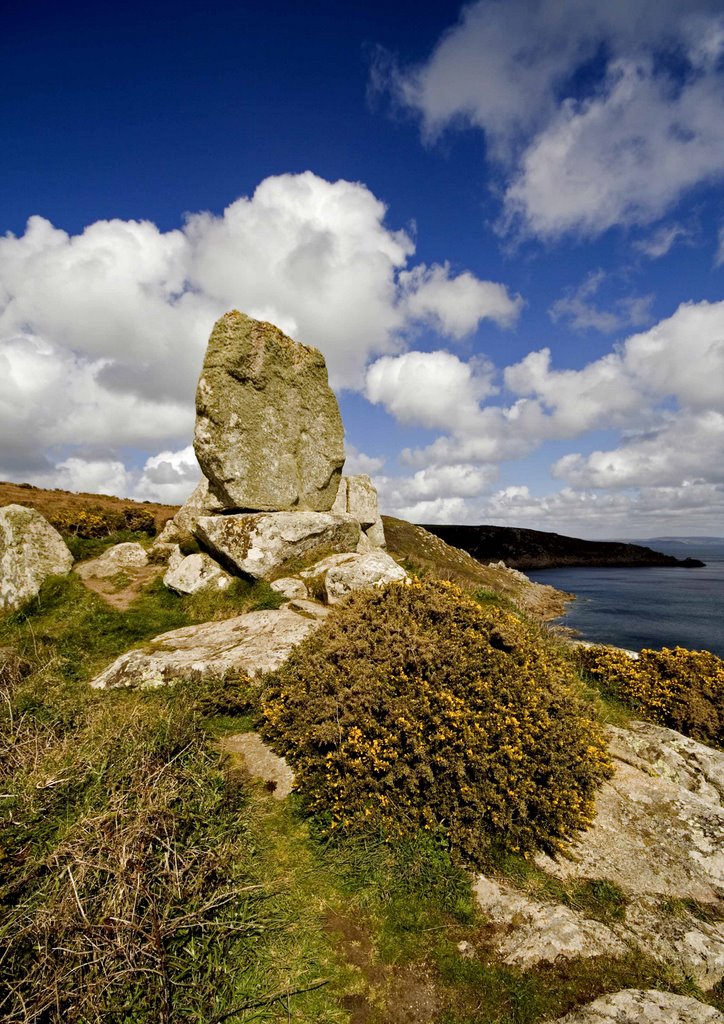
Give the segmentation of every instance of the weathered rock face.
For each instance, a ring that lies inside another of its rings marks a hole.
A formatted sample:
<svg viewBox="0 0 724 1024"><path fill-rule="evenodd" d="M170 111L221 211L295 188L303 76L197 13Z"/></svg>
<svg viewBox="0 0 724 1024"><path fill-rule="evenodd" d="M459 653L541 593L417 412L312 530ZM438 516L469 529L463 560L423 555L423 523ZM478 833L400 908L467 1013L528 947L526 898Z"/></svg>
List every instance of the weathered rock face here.
<svg viewBox="0 0 724 1024"><path fill-rule="evenodd" d="M329 604L336 604L353 591L408 579L407 573L397 562L383 551L377 550L364 553L348 553L329 556L308 569L299 574L307 583L308 588L313 595L324 600Z"/></svg>
<svg viewBox="0 0 724 1024"><path fill-rule="evenodd" d="M652 990L647 991L630 989L607 995L558 1019L554 1024L717 1024L724 1021L724 1015L714 1008L688 997Z"/></svg>
<svg viewBox="0 0 724 1024"><path fill-rule="evenodd" d="M535 860L541 868L562 878L604 878L614 881L629 893L651 894L713 902L724 896L724 809L720 793L724 771L724 754L666 728L640 722L628 729L608 728L615 771L614 779L604 785L596 800L597 815L592 826L571 848L572 859L554 861L540 854Z"/></svg>
<svg viewBox="0 0 724 1024"><path fill-rule="evenodd" d="M251 612L228 620L214 621L172 631L154 638L145 649L132 650L122 655L90 684L96 689L121 687L146 688L167 684L179 679L196 679L205 676L223 677L231 672L243 672L251 676L278 668L296 645L319 626L320 622L285 609Z"/></svg>
<svg viewBox="0 0 724 1024"><path fill-rule="evenodd" d="M312 560L316 553L355 551L360 535L360 524L350 517L328 513L302 512L276 512L202 517L197 521L196 534L203 546L209 549L220 562L232 571L253 578L271 579L282 574L284 566L298 559Z"/></svg>
<svg viewBox="0 0 724 1024"><path fill-rule="evenodd" d="M369 476L364 473L348 477L344 476L340 479L339 489L332 510L338 513L351 515L360 522L364 535L359 551L373 548L381 548L385 546L384 526L379 512L377 492Z"/></svg>
<svg viewBox="0 0 724 1024"><path fill-rule="evenodd" d="M36 510L19 505L11 504L0 509L0 610L18 608L26 601L36 596L44 580L51 575L69 573L73 563L73 557L59 533Z"/></svg>
<svg viewBox="0 0 724 1024"><path fill-rule="evenodd" d="M206 477L202 479L184 504L174 516L172 521L181 534L193 534L197 522L200 517L210 515L223 510L222 503L209 492L209 483Z"/></svg>
<svg viewBox="0 0 724 1024"><path fill-rule="evenodd" d="M232 581L232 577L221 568L211 557L204 553L197 553L185 557L174 566L170 566L163 578L164 585L178 594L191 594L206 590L222 591L227 589Z"/></svg>
<svg viewBox="0 0 724 1024"><path fill-rule="evenodd" d="M330 511L337 494L344 457L344 433L337 401L329 386L324 358L317 350L293 341L272 325L233 311L220 318L212 331L197 390L194 447L203 472L210 482L210 490L226 510L276 511L294 509Z"/></svg>
<svg viewBox="0 0 724 1024"><path fill-rule="evenodd" d="M553 963L559 956L568 959L602 956L623 956L628 948L608 927L560 904L546 903L530 899L510 886L479 875L473 887L477 902L495 929L493 943L496 951L506 964L526 969L544 962Z"/></svg>
<svg viewBox="0 0 724 1024"><path fill-rule="evenodd" d="M115 545L109 548L97 558L78 564L76 571L83 578L95 577L100 579L113 577L120 572L140 569L148 564L148 555L146 551L139 543L129 542Z"/></svg>

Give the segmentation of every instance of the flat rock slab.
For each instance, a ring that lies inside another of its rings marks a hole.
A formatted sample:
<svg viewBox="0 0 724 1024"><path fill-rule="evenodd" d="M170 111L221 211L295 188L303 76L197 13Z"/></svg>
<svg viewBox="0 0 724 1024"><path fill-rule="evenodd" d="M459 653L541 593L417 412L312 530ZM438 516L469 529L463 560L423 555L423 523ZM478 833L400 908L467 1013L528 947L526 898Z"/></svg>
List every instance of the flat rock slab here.
<svg viewBox="0 0 724 1024"><path fill-rule="evenodd" d="M252 677L280 666L286 659L292 649L320 625L319 620L305 617L287 609L252 611L234 618L181 628L158 636L142 649L131 650L118 658L90 684L95 688L111 688L122 687L143 688L154 687L182 679L210 676L222 677L231 672L243 672Z"/></svg>
<svg viewBox="0 0 724 1024"><path fill-rule="evenodd" d="M248 772L254 778L258 778L266 783L275 799L282 800L291 793L294 783L294 775L285 758L279 756L267 746L257 733L249 732L223 737L220 741L220 747L225 753L241 756Z"/></svg>
<svg viewBox="0 0 724 1024"><path fill-rule="evenodd" d="M208 548L219 561L231 571L255 579L271 579L283 574L284 568L299 561L310 560L332 552L354 552L360 537L360 524L349 516L330 513L312 512L273 512L199 517L196 527L196 535L204 547Z"/></svg>
<svg viewBox="0 0 724 1024"><path fill-rule="evenodd" d="M37 595L44 580L53 575L67 575L73 564L73 557L61 536L37 510L20 505L12 504L0 509L0 610L15 609Z"/></svg>
<svg viewBox="0 0 724 1024"><path fill-rule="evenodd" d="M599 956L624 956L628 947L603 923L590 919L560 904L545 903L531 899L511 886L479 875L473 886L477 903L494 926L495 934L492 943L496 951L506 964L526 969L543 962L552 963L560 957L567 959L587 958Z"/></svg>
<svg viewBox="0 0 724 1024"><path fill-rule="evenodd" d="M228 589L233 579L221 566L205 553L196 553L184 557L169 567L163 578L164 585L169 589L181 595L186 595L208 590L221 591Z"/></svg>
<svg viewBox="0 0 724 1024"><path fill-rule="evenodd" d="M714 1008L688 997L652 990L635 990L631 989L605 996L558 1019L554 1024L717 1024L724 1021L724 1015Z"/></svg>
<svg viewBox="0 0 724 1024"><path fill-rule="evenodd" d="M663 727L635 722L630 729L608 728L616 776L602 787L596 802L596 817L591 828L569 848L570 859L553 860L541 854L535 859L539 867L560 878L609 879L631 894L659 894L666 897L689 898L712 904L724 897L724 809L720 792L724 775L724 754Z"/></svg>
<svg viewBox="0 0 724 1024"><path fill-rule="evenodd" d="M295 508L328 512L336 498L344 459L344 431L336 397L329 386L325 360L319 351L290 339L274 326L232 310L219 319L213 328L197 389L194 446L198 461L213 494L227 510L285 510Z"/></svg>

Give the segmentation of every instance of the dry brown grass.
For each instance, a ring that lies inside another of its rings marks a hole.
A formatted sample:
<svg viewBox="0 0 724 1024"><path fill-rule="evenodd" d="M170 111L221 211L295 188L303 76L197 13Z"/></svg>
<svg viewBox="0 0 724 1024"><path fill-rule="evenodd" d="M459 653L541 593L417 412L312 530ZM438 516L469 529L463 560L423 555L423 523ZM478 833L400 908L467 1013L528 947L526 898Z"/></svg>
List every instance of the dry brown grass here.
<svg viewBox="0 0 724 1024"><path fill-rule="evenodd" d="M142 510L152 513L157 533L163 526L179 507L146 502L138 502L111 496L86 493L75 493L56 489L52 490L39 488L23 483L0 482L0 507L14 503L34 508L50 520L61 517L65 513L71 514L89 510L89 509L116 513L126 510Z"/></svg>

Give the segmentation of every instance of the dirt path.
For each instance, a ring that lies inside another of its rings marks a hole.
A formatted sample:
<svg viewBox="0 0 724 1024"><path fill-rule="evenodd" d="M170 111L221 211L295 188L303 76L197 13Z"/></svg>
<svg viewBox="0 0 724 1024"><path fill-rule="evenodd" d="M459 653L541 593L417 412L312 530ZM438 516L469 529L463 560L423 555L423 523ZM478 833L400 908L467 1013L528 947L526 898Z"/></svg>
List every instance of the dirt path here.
<svg viewBox="0 0 724 1024"><path fill-rule="evenodd" d="M126 611L132 604L144 588L164 571L166 567L162 565L149 565L138 569L127 569L118 575L124 577L124 583L114 582L114 577L108 578L78 575L86 588L97 594L110 606L119 611Z"/></svg>

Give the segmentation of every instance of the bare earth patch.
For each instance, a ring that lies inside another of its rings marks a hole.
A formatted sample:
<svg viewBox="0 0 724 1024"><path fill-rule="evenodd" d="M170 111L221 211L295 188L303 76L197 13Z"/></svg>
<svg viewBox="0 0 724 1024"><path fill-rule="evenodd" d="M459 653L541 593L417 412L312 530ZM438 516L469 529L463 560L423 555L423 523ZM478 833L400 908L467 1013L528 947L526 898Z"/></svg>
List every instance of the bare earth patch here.
<svg viewBox="0 0 724 1024"><path fill-rule="evenodd" d="M147 565L134 570L126 569L123 574L127 578L122 582L116 577L108 577L80 576L85 587L89 590L99 595L109 606L119 611L125 611L132 605L143 589L164 571L166 567L161 565Z"/></svg>

